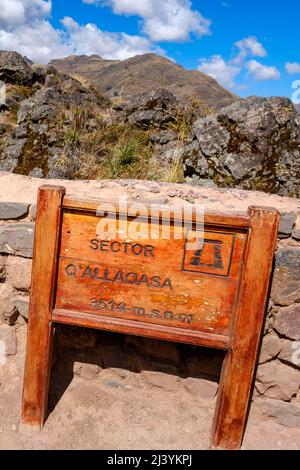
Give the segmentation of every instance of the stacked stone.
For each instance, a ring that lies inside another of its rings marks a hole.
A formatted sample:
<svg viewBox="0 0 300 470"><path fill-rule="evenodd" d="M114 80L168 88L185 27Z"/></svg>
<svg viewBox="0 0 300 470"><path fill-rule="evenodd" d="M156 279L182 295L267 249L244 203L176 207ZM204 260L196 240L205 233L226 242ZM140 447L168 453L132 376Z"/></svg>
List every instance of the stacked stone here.
<svg viewBox="0 0 300 470"><path fill-rule="evenodd" d="M262 404L263 409L266 415L274 417L282 424L292 427L300 427L300 396L299 392L300 382L300 220L293 214L282 214L279 232L279 241L276 256L270 297L269 310L265 327L265 335L263 339L256 379L256 401Z"/></svg>
<svg viewBox="0 0 300 470"><path fill-rule="evenodd" d="M9 203L0 202L0 342L3 347L4 344L4 354L11 357L17 353L17 341L16 328L18 320L20 316L27 320L28 316L29 296L30 286L34 236L34 208L28 204L18 203Z"/></svg>

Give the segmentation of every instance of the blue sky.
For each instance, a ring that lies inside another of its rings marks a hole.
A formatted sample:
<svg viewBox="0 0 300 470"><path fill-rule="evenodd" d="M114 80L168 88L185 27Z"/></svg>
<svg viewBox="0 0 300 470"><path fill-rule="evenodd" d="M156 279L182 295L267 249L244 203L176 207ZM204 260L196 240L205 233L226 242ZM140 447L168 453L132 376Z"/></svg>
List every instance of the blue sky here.
<svg viewBox="0 0 300 470"><path fill-rule="evenodd" d="M98 54L106 58L124 59L134 55L152 51L166 56L189 69L198 69L213 76L227 88L242 96L254 94L265 96L274 95L292 96L292 82L300 79L300 43L299 36L300 0L294 0L205 0L52 0L0 0L0 49L14 49L36 61L45 63L54 58L75 54Z"/></svg>

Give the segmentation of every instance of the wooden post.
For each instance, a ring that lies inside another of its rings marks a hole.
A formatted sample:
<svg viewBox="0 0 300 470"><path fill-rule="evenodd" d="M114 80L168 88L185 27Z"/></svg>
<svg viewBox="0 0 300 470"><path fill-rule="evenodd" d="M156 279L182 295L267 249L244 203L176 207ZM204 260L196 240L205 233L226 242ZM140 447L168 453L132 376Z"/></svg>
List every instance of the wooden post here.
<svg viewBox="0 0 300 470"><path fill-rule="evenodd" d="M35 244L33 265L28 332L28 340L26 356L22 406L22 423L42 427L47 409L47 403L49 379L49 372L51 363L52 327L51 317L54 305L60 232L61 228L62 205L65 188L45 185L38 190L37 217L35 231Z"/></svg>
<svg viewBox="0 0 300 470"><path fill-rule="evenodd" d="M248 237L244 259L245 263L239 291L237 306L231 329L230 347L223 365L212 433L212 447L235 450L240 448L246 423L248 407L255 369L257 356L264 317L274 250L276 243L279 219L279 214L276 210L256 207L249 207L249 213L251 218Z"/></svg>

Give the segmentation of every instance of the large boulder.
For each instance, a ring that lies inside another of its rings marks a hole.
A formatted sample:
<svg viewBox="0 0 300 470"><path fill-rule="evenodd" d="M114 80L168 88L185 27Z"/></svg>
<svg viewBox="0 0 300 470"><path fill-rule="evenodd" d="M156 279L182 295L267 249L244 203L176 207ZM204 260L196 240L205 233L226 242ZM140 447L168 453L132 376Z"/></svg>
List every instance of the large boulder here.
<svg viewBox="0 0 300 470"><path fill-rule="evenodd" d="M245 100L238 101L229 106L222 109L218 114L199 119L194 123L193 130L201 148L198 154L192 161L188 160L189 172L194 168L194 174L206 178L211 178L221 187L240 187L244 189L260 190L277 194L300 197L300 119L291 101L286 98L265 98L251 97ZM198 165L205 158L207 165Z"/></svg>
<svg viewBox="0 0 300 470"><path fill-rule="evenodd" d="M16 52L4 51L0 53L0 79L6 83L11 83L16 84L27 85L32 83L34 76L33 72L30 65L29 61L24 58Z"/></svg>

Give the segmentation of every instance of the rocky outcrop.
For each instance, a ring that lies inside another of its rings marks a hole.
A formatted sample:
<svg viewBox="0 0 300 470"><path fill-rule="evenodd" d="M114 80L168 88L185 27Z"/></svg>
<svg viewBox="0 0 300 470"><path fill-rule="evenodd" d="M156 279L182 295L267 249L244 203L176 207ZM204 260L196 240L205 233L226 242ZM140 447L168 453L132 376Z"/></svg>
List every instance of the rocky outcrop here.
<svg viewBox="0 0 300 470"><path fill-rule="evenodd" d="M0 170L38 177L68 179L117 178L138 178L177 182L187 182L194 186L250 189L294 197L300 197L300 116L287 98L263 98L253 97L243 100L239 100L217 112L200 100L186 100L182 102L167 88L158 88L141 93L116 97L111 101L103 97L98 90L57 71L53 65L43 67L32 64L17 53L1 52L0 57L0 75L7 85L7 100L0 107ZM282 223L281 238L286 238L285 232L292 221L287 218Z"/></svg>
<svg viewBox="0 0 300 470"><path fill-rule="evenodd" d="M239 187L245 189L251 189L298 197L300 192L300 119L291 102L285 98L264 98L252 97L246 100L239 101L223 109L217 114L196 121L193 126L193 130L199 145L199 153L192 158L185 161L186 171L189 175L197 175L201 178L210 178L220 187Z"/></svg>

